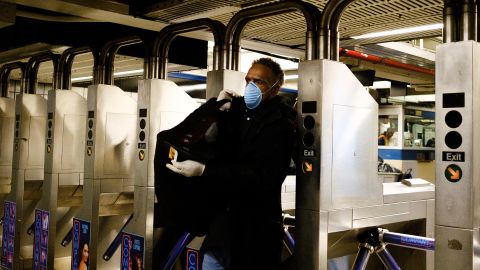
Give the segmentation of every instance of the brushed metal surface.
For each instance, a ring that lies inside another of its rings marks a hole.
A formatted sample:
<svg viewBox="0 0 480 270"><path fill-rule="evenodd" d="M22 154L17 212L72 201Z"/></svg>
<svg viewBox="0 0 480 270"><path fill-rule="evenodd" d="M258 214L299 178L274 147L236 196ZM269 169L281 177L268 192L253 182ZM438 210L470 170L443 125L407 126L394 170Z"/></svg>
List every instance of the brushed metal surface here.
<svg viewBox="0 0 480 270"><path fill-rule="evenodd" d="M474 119L480 116L480 107L477 101L480 97L478 74L479 70L480 45L474 42L465 41L440 45L438 48L436 66L436 101L438 105L436 109L436 135L439 139L436 145L436 174L437 178L436 201L436 225L472 229L480 226L480 208L475 206L480 205L480 198L476 192L480 186L480 167L476 155L480 149L480 128L478 124L474 125ZM442 108L444 93L465 93L465 107L455 108ZM445 173L446 167L453 163L461 167L463 175L460 181L453 183L446 180ZM459 132L462 136L461 146L456 149L450 149L446 144L444 139L447 133L453 130ZM457 110L462 116L462 121L460 127L453 129L447 126L445 122L445 115L452 110ZM442 151L451 151L464 152L465 162L454 162L442 161Z"/></svg>
<svg viewBox="0 0 480 270"><path fill-rule="evenodd" d="M133 219L127 227L125 231L131 233L145 237L145 268L148 269L152 267L154 238L153 240L154 204L155 200L154 183L154 158L156 142L156 136L160 131L171 128L181 122L185 117L200 105L173 82L167 80L151 79L139 81L138 100L138 109L147 111L145 116L139 116L136 125L136 142L139 147L136 149L135 160L135 171L134 202L135 215ZM141 140L139 135L142 131L145 135L144 140ZM144 152L144 159L139 158L140 152ZM144 123L143 129L141 122Z"/></svg>
<svg viewBox="0 0 480 270"><path fill-rule="evenodd" d="M63 212L59 208L59 198L63 199L61 206L66 206L70 207L79 205L78 200L82 198L74 198L73 194L80 184L80 175L83 175L84 163L85 139L85 129L87 102L84 98L75 92L64 90L53 90L48 92L47 117L46 132L43 139L46 145L44 152L45 158L45 177L43 188L42 195L35 209L40 209L49 212L49 217L50 221L55 221L64 217L63 215L70 212ZM57 222L53 222L49 222L48 250L47 251L47 269L52 270L56 267L54 263L56 258L66 257L65 251L58 250L56 245L57 237ZM68 202L64 199L68 198Z"/></svg>
<svg viewBox="0 0 480 270"><path fill-rule="evenodd" d="M14 245L14 264L22 264L24 259L31 258L33 253L26 252L25 249L29 249L33 243L32 237L23 233L30 225L33 221L34 208L36 201L25 201L25 196L35 199L39 193L44 177L44 165L45 133L47 113L47 102L42 96L31 94L18 94L15 101L15 132L12 171L12 189L6 200L12 201L16 203L16 215Z"/></svg>
<svg viewBox="0 0 480 270"><path fill-rule="evenodd" d="M127 217L123 215L133 212L132 204L115 204L121 192L133 192L133 164L136 147L136 130L137 102L127 93L115 86L107 85L91 85L88 90L86 132L85 139L86 143L84 160L83 199L81 207L75 217L90 222L91 229L90 242L90 269L112 269L114 263L117 268L119 260L118 253L108 263L101 259L103 253L116 234L115 230L119 230L122 226Z"/></svg>
<svg viewBox="0 0 480 270"><path fill-rule="evenodd" d="M378 179L376 166L377 154L375 150L377 147L376 132L378 117L378 105L346 66L340 63L327 60L302 61L299 66L298 121L300 139L308 133L313 135L314 140L311 146L300 140L300 164L307 162L311 164L311 170L306 172L304 168L297 169L296 204L296 216L299 224L304 224L295 231L299 235L298 246L302 250L297 257L299 265L305 265L305 269L326 269L327 246L319 244L317 235L328 238L327 227L319 224L326 224L332 228L349 227L352 219L348 220L348 215L332 216L332 221L321 218L320 211L324 211L326 219L331 211L348 208L383 204L383 194L382 183ZM313 127L307 130L302 123L307 116L311 116L315 121ZM314 155L306 157L302 155L303 150L313 150ZM307 102L311 103L310 109L306 108ZM353 216L351 210L346 212Z"/></svg>
<svg viewBox="0 0 480 270"><path fill-rule="evenodd" d="M437 225L436 224L435 229L436 250L435 251L435 270L459 269L466 270L475 269L479 269L480 265L479 254L479 229L462 229Z"/></svg>
<svg viewBox="0 0 480 270"><path fill-rule="evenodd" d="M13 147L14 133L14 126L15 104L15 100L8 98L0 97L0 178L2 181L1 186L10 188L10 184L12 171Z"/></svg>
<svg viewBox="0 0 480 270"><path fill-rule="evenodd" d="M480 151L480 127L477 122L480 115L480 106L477 101L480 97L480 83L479 79L480 63L480 44L472 41L459 42L443 44L437 47L436 64L436 132L437 140L435 152L436 166L436 175L435 236L438 242L435 257L435 269L480 269L478 229L480 225L480 197L478 193L480 186L480 165L478 155ZM444 102L451 100L443 95L462 92L464 96L464 105L455 103L453 107L444 107ZM448 126L445 119L446 114L455 109L462 117L461 124L457 127ZM453 150L452 145L447 143L446 134L454 131L461 135L461 144ZM443 160L443 152L453 152L451 151L463 153L464 161ZM452 164L457 165L462 175L457 181L448 178L448 170ZM461 245L462 249L454 249Z"/></svg>

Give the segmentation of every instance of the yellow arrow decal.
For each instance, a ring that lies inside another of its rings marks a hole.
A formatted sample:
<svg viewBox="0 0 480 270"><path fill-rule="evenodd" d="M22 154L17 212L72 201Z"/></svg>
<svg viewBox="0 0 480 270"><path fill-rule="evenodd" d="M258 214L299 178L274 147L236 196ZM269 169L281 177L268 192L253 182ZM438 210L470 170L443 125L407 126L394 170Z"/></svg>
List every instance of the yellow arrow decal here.
<svg viewBox="0 0 480 270"><path fill-rule="evenodd" d="M449 178L452 180L458 180L460 177L460 171L458 170L454 171L451 167L448 167L448 170L452 176Z"/></svg>

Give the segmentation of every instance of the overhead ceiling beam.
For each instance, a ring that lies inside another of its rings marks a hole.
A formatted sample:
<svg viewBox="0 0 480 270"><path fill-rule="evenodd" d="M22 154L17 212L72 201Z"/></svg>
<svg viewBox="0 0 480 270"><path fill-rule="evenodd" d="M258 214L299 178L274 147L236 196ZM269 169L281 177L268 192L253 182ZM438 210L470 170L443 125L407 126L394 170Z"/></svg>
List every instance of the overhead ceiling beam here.
<svg viewBox="0 0 480 270"><path fill-rule="evenodd" d="M9 26L15 23L15 15L16 7L13 3L8 3L0 2L0 28Z"/></svg>
<svg viewBox="0 0 480 270"><path fill-rule="evenodd" d="M128 6L126 14L120 13L120 10L110 11L111 10L100 9L98 5L93 7L88 5L94 2L91 1L71 1L49 0L44 0L40 1L36 0L6 0L14 3L46 10L67 14L99 21L102 22L106 21L114 23L148 30L157 31L166 26L167 24L135 17L128 15Z"/></svg>

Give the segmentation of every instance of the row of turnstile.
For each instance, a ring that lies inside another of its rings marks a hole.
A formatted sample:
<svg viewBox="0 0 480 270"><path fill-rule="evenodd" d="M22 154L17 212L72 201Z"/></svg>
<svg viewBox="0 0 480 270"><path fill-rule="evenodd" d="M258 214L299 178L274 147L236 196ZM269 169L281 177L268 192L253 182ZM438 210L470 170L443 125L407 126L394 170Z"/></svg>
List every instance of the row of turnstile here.
<svg viewBox="0 0 480 270"><path fill-rule="evenodd" d="M18 94L15 100L1 97L2 109L2 134L11 134L11 136L2 136L2 149L12 149L11 153L2 151L2 162L14 159L10 164L2 163L2 180L6 183L3 228L3 248L2 265L8 269L19 269L30 268L25 264L30 264L36 269L59 269L78 269L85 243L89 246L88 263L91 269L115 269L119 265L120 257L107 261L100 259L129 216L135 213L130 227L124 231L131 231L132 243L138 241L147 244L144 239L145 231L152 233L153 215L154 190L153 179L153 158L156 134L161 130L172 127L198 106L197 102L172 82L163 80L146 80L139 83L138 102L129 94L114 85L91 85L88 90L88 99L72 90L53 90L48 92L48 100L37 94ZM63 237L72 227L73 216L72 249L61 247ZM34 222L33 233L28 235L29 226ZM140 207L133 209L134 196ZM143 255L143 246L135 252ZM11 191L8 195L8 187L11 182Z"/></svg>
<svg viewBox="0 0 480 270"><path fill-rule="evenodd" d="M155 42L145 70L145 79L139 81L136 98L113 85L113 58L119 47L139 42L138 38L117 40L104 46L94 69L94 84L88 88L88 94L79 94L74 91L54 90L49 92L48 100L33 94L34 90L19 94L15 100L0 98L1 141L0 156L0 189L5 196L2 247L2 267L8 269L76 269L88 264L88 269L153 269L155 239L159 232L154 229L154 210L155 194L153 162L156 134L160 131L172 127L199 105L166 77L167 53L171 39L177 34L207 28L213 31L215 42L214 70L208 73L206 98L215 97L223 88L242 92L244 74L238 72L240 36L245 25L251 20L284 12L301 11L307 21L305 61L299 64L298 120L299 146L296 181L288 179L282 195L286 210L296 210L294 269L347 269L357 248L356 235L369 228L379 226L397 231L433 237L435 227L440 238L437 269L453 269L450 254L460 254L463 259L462 269L472 269L475 263L478 228L474 193L468 203L459 203L455 195L459 187L466 193L475 187L478 166L464 167L468 172L460 179L462 160L454 160L451 155L462 153L472 158L473 143L463 144L455 132L462 123L470 123L467 129L474 133L473 118L479 110L469 102L475 80L464 87L456 79L448 82L437 79L438 84L447 86L436 96L444 98L442 116L454 107L457 126L442 127L439 131L457 136L437 148L437 159L444 162L436 167L445 201L435 203L435 187L430 184L407 186L401 183L380 183L376 175L378 106L346 66L334 60L338 60L338 34L334 35L341 13L351 1L329 1L324 11L334 12L322 15L310 4L288 0L240 11L231 20L225 30L215 21L203 19L170 26L162 30ZM444 45L441 68L460 78L464 75L457 66L461 57L449 58L445 52L451 51L474 59L478 53L477 45L467 42L462 44ZM396 251L404 269L433 269L434 260L433 253ZM319 22L321 17L337 19L336 24L326 21L327 28ZM64 80L54 89L70 89ZM27 73L24 85L30 86L32 78ZM464 60L472 73L477 66ZM324 30L332 31L331 44ZM366 269L379 269L381 265L373 265ZM109 252L120 246L121 252Z"/></svg>
<svg viewBox="0 0 480 270"><path fill-rule="evenodd" d="M2 102L10 103L10 120L2 121L2 125L10 124L10 129L14 130L11 141L13 156L12 191L5 200L3 240L3 264L14 269L25 269L36 265L61 269L78 269L85 243L88 243L88 269L115 269L125 261L127 265L140 255L145 269L151 269L154 241L153 210L155 198L153 162L156 134L161 130L172 127L198 106L197 102L168 80L148 79L139 81L137 100L116 86L102 84L89 86L87 96L71 90L54 90L49 92L48 101L41 96L33 94L19 94L16 100L1 98ZM354 232L361 228L430 218L429 223L413 223L425 228L416 233L431 235L433 203L433 190L431 186L420 188L405 187L398 183L391 183L382 190L382 184L375 181L368 186L354 187L375 194L368 199L376 201L349 208L344 195L336 194L326 202L341 204L324 213L325 229L332 239L318 245L332 246L330 253L331 258L340 257L354 251ZM344 78L354 78L342 64L328 61L321 64L329 67L328 72L344 74L340 87L353 82ZM209 72L209 78L237 78L237 87L242 84L243 74L225 70ZM121 251L106 255L106 252L121 229ZM375 118L375 109L357 109L365 122ZM283 198L291 201L295 185L289 180L288 190L284 190ZM336 116L349 117L344 105L336 105L340 111ZM337 176L334 185L347 184L349 178ZM337 134L354 123L342 120L343 126L336 127ZM66 248L62 246L65 235L71 235L71 246ZM359 202L362 195L352 193L349 197L356 196ZM365 175L357 175L366 179L378 179ZM285 209L295 209L294 205L290 204ZM358 99L362 99L362 92L358 91ZM329 102L339 103L338 98ZM344 264L333 260L329 263ZM30 228L32 235L25 234ZM220 81L215 84L226 84Z"/></svg>

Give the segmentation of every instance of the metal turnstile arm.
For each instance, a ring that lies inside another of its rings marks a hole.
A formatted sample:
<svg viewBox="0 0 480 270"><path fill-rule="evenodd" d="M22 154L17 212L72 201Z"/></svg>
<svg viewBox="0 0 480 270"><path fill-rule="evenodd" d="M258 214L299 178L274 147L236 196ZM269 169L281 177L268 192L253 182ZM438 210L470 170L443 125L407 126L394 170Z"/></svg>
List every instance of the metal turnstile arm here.
<svg viewBox="0 0 480 270"><path fill-rule="evenodd" d="M435 251L435 239L431 238L412 235L398 233L390 232L387 230L379 228L379 232L381 241L386 243L403 247L416 249L423 250L430 250Z"/></svg>
<svg viewBox="0 0 480 270"><path fill-rule="evenodd" d="M387 270L401 270L401 269L391 254L386 248L386 246L383 242L379 246L375 247L375 251L377 255Z"/></svg>
<svg viewBox="0 0 480 270"><path fill-rule="evenodd" d="M62 240L61 244L64 248L65 247L72 241L73 225L72 227L67 233Z"/></svg>
<svg viewBox="0 0 480 270"><path fill-rule="evenodd" d="M110 259L116 251L120 245L121 243L122 237L124 230L129 223L133 217L133 214L131 214L116 236L112 242L102 256L105 261L111 260Z"/></svg>
<svg viewBox="0 0 480 270"><path fill-rule="evenodd" d="M366 267L370 256L374 251L374 250L373 246L372 246L367 243L360 243L359 245L359 249L356 257L351 269L354 270L365 270Z"/></svg>
<svg viewBox="0 0 480 270"><path fill-rule="evenodd" d="M184 232L173 248L168 256L166 261L162 267L161 269L164 270L171 270L174 264L178 257L185 248L192 240L194 236L188 232Z"/></svg>
<svg viewBox="0 0 480 270"><path fill-rule="evenodd" d="M29 227L27 230L27 234L30 235L34 232L35 222L35 220Z"/></svg>

